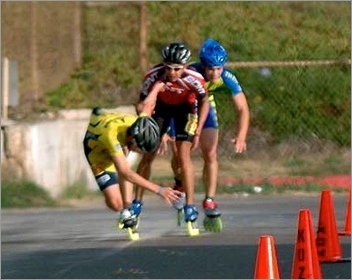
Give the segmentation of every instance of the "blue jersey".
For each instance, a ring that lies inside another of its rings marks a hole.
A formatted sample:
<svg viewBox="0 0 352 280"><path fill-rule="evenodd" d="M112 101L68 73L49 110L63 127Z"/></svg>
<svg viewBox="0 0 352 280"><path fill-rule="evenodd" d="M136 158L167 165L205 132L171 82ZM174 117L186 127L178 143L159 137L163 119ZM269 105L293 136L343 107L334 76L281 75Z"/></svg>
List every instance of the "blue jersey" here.
<svg viewBox="0 0 352 280"><path fill-rule="evenodd" d="M231 94L232 95L236 95L242 92L242 89L236 77L229 69L225 68L224 68L220 78L215 83L213 82L207 81L207 86L209 94L209 97L219 92L226 92ZM189 65L191 66L189 67L193 67L196 71L200 73L205 77L205 70L202 64L200 63L194 63Z"/></svg>
<svg viewBox="0 0 352 280"><path fill-rule="evenodd" d="M204 125L204 128L218 128L218 124L217 115L216 105L214 97L215 94L219 94L220 92L234 96L242 92L242 89L235 75L228 69L224 68L220 77L216 82L206 81L206 88L208 89L210 106L208 116ZM194 63L189 66L195 70L200 73L205 77L205 69L201 63Z"/></svg>

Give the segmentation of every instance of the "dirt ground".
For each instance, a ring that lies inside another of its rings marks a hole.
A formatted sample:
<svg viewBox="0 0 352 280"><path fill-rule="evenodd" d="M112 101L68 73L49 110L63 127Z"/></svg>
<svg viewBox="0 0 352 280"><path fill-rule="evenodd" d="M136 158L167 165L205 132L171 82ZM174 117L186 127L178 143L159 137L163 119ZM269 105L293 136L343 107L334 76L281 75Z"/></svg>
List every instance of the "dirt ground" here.
<svg viewBox="0 0 352 280"><path fill-rule="evenodd" d="M291 155L282 153L280 157L280 152L272 150L272 154L264 151L259 152L255 155L248 154L237 155L229 152L228 156L219 156L219 178L224 177L233 177L241 179L254 178L268 178L274 176L283 176L302 175L322 176L336 174L350 174L351 166L351 150L345 150L338 153L324 152L298 155L296 154ZM153 164L152 169L153 177L159 177L161 173L163 177L173 176L170 163L171 153L162 156L158 156ZM195 152L193 156L196 177L200 177L202 172L203 162L199 152Z"/></svg>
<svg viewBox="0 0 352 280"><path fill-rule="evenodd" d="M331 158L331 153L323 153L307 154L296 159L297 155L291 156L297 163L298 167L293 164L286 164L290 161L290 157L283 153L279 156L270 155L262 151L254 155L245 154L241 155L219 156L219 178L218 183L225 182L229 179L229 184L233 184L232 179L245 181L255 178L268 178L281 177L281 179L296 173L303 175L312 175L323 176L337 174L350 176L351 164L351 152L348 150L338 153L336 162L327 159ZM152 166L152 176L155 181L166 185L173 184L173 175L170 163L171 153L157 157ZM90 205L99 205L103 208L106 207L101 196L93 196L82 199L71 199L62 201L60 204L67 206L78 207L90 207ZM198 151L193 154L193 160L195 168L196 179L200 180L203 166L203 161ZM293 195L297 194L302 195L309 195L311 193L297 190L292 192ZM342 182L346 186L346 179Z"/></svg>

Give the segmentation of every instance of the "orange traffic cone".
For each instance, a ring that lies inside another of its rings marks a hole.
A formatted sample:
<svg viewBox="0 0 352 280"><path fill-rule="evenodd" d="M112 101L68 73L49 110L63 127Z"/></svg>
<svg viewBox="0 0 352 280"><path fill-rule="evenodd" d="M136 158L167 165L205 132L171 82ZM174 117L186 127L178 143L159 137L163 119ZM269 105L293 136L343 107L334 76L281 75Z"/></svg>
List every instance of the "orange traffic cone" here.
<svg viewBox="0 0 352 280"><path fill-rule="evenodd" d="M291 279L322 279L321 267L319 262L315 243L311 213L309 209L301 209L299 213L299 217L297 237L295 247L291 277Z"/></svg>
<svg viewBox="0 0 352 280"><path fill-rule="evenodd" d="M344 236L350 236L351 234L351 190L350 188L348 199L345 216L345 223L344 230L339 232L338 234Z"/></svg>
<svg viewBox="0 0 352 280"><path fill-rule="evenodd" d="M272 235L262 235L259 240L259 244L257 252L255 271L254 275L254 279L280 279L278 266L274 238Z"/></svg>
<svg viewBox="0 0 352 280"><path fill-rule="evenodd" d="M337 262L342 260L342 251L338 235L336 224L334 206L330 190L323 190L321 194L320 208L319 215L319 220L316 239L316 244L318 256L320 262Z"/></svg>

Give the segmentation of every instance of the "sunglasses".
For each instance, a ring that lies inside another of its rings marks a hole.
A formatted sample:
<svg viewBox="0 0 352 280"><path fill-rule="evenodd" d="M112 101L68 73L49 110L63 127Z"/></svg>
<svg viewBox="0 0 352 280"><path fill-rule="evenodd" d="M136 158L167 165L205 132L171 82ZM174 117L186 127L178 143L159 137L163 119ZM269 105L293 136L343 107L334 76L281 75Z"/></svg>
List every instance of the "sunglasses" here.
<svg viewBox="0 0 352 280"><path fill-rule="evenodd" d="M164 64L165 68L165 69L170 71L173 70L177 72L185 68L183 67L185 66L174 66L166 64Z"/></svg>

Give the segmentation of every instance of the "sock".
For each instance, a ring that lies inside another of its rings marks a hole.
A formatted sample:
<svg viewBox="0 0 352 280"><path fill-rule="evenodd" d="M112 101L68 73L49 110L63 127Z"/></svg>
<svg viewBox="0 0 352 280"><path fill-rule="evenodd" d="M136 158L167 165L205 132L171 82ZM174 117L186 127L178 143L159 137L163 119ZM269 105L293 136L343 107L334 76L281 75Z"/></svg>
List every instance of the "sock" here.
<svg viewBox="0 0 352 280"><path fill-rule="evenodd" d="M175 177L174 179L176 187L177 186L182 186L182 181L178 179Z"/></svg>

